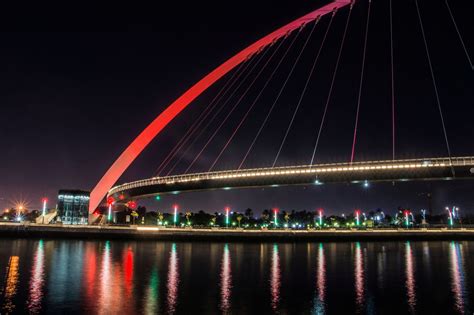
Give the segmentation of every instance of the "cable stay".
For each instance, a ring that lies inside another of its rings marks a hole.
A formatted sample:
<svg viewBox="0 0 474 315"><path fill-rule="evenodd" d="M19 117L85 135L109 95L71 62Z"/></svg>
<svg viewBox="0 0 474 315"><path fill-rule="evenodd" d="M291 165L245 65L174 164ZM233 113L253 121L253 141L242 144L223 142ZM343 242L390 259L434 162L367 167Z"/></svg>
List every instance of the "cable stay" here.
<svg viewBox="0 0 474 315"><path fill-rule="evenodd" d="M370 20L371 4L371 0L369 0L368 6L367 19L366 23L365 32L364 44L362 62L360 78L359 89L358 94L356 114L355 121L353 136L353 140L352 147L350 163L352 164L354 160L356 143L357 139L357 134L359 121L359 117L361 102L361 98L364 78L366 58L369 27Z"/></svg>
<svg viewBox="0 0 474 315"><path fill-rule="evenodd" d="M392 4L392 0L389 1L390 11L390 48L391 70L391 94L392 116L392 160L395 160L396 136L395 123L395 92L394 69L394 56L393 33L393 17Z"/></svg>
<svg viewBox="0 0 474 315"><path fill-rule="evenodd" d="M301 94L299 98L291 119L278 151L273 163L274 168L276 164L286 140L294 122L296 116L304 98L308 87L318 63L319 58L328 34L333 20L334 12L330 20L322 41L317 53L314 61L308 76Z"/></svg>
<svg viewBox="0 0 474 315"><path fill-rule="evenodd" d="M452 162L452 157L446 128L445 121L442 109L436 80L432 64L425 33L420 12L418 2L418 0L415 0L415 3L418 16L421 30L424 44L431 75L434 89L442 126L443 131L446 144L447 151L451 167L453 177L455 177L455 173L454 168Z"/></svg>
<svg viewBox="0 0 474 315"><path fill-rule="evenodd" d="M279 96L277 96L277 98L273 103L268 112L264 120L256 134L246 153L243 158L238 167L238 169L241 169L251 151L257 140L260 134L264 128L274 108L278 101ZM271 75L272 78L274 75L280 67L282 63L282 62L286 57L291 48L296 40L296 36L293 41L289 47L288 47L283 56L280 60L278 64ZM280 95L284 87L287 83L285 82L279 93ZM287 78L286 82L287 81L288 81L288 76ZM294 67L296 65L293 65L293 69ZM319 23L319 18L318 21Z"/></svg>
<svg viewBox="0 0 474 315"><path fill-rule="evenodd" d="M456 22L448 1L449 0L445 0L446 5L448 9L449 14L452 20L453 24L455 28L460 41L462 45L464 51L472 70L474 70L474 66L467 49L461 34Z"/></svg>
<svg viewBox="0 0 474 315"><path fill-rule="evenodd" d="M187 174L188 172L199 158L204 151L214 138L228 119L248 93L262 73L270 61L268 59L267 61L245 90L238 100L230 110L214 132L208 140L200 151L189 165L183 174ZM251 73L260 63L263 59L268 51L266 50L252 68Z"/></svg>
<svg viewBox="0 0 474 315"><path fill-rule="evenodd" d="M335 80L341 57L349 24L353 7L353 3L351 3L347 19L344 30L343 36L341 42L335 67L333 74L331 83L322 118L317 136L315 145L313 151L311 160L310 165L313 165L315 156L319 143L322 130L325 120L331 98Z"/></svg>
<svg viewBox="0 0 474 315"><path fill-rule="evenodd" d="M230 78L229 78L216 95L206 107L200 114L198 118L194 121L192 125L187 131L183 137L178 142L168 154L158 167L154 173L158 177L161 173L175 156L177 153L187 141L197 128L201 125L203 121L214 107L214 105L223 93L227 92L226 88L234 83L234 79L243 67L247 62L240 64L236 71L235 70Z"/></svg>
<svg viewBox="0 0 474 315"><path fill-rule="evenodd" d="M182 149L188 143L191 138L206 120L213 110L220 104L222 100L229 92L236 83L237 83L253 62L255 60L249 58L246 62L241 64L239 69L233 74L233 80L231 77L231 83L226 87L224 92L219 96L211 107L205 115L195 121L196 124L194 129L189 134L185 140L180 145L173 155L171 159L168 160L162 168L160 173L164 171L169 164L178 154ZM180 155L182 156L173 165L166 175L169 175L179 163L184 155Z"/></svg>
<svg viewBox="0 0 474 315"><path fill-rule="evenodd" d="M244 77L239 83L235 89L231 89L233 85L229 86L228 91L232 90L231 94L227 96L225 101L207 122L203 128L198 128L194 131L200 130L198 134L193 139L184 152L180 156L179 158L168 171L166 174L166 176L170 175L188 153L193 146L208 128L233 97L253 71L256 65L257 64L253 62L257 59L250 59L245 67L236 79L234 83L238 82L241 76L241 75L245 73ZM206 121L207 116L201 120L200 125ZM254 65L251 67L249 66L252 64ZM250 69L247 73L247 71L250 68Z"/></svg>
<svg viewBox="0 0 474 315"><path fill-rule="evenodd" d="M208 171L210 172L214 167L231 142L238 131L243 124L250 113L260 98L276 72L284 59L284 55L280 60L277 66L273 71L266 81L264 85L260 90L258 94L251 105L248 109L236 128L235 128L233 132L216 158L211 166ZM262 69L261 72L265 69L268 64L279 50L284 42L282 41L275 50L268 61ZM318 18L315 23L316 26L319 21L319 18Z"/></svg>

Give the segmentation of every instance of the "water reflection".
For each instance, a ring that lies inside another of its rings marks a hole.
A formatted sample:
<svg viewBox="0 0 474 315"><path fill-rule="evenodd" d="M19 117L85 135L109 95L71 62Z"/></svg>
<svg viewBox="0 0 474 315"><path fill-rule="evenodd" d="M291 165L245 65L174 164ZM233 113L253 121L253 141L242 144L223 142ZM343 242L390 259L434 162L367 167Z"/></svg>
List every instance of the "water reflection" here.
<svg viewBox="0 0 474 315"><path fill-rule="evenodd" d="M44 272L44 247L43 240L40 240L38 243L33 261L33 264L31 272L31 277L29 287L29 296L27 304L28 305L28 309L31 314L37 314L41 309L41 303L43 296Z"/></svg>
<svg viewBox="0 0 474 315"><path fill-rule="evenodd" d="M459 243L451 242L450 247L450 252L451 276L452 282L451 289L454 295L455 308L460 314L471 313L466 310L467 294L465 279L464 262L463 263L462 248Z"/></svg>
<svg viewBox="0 0 474 315"><path fill-rule="evenodd" d="M319 245L317 257L317 294L313 312L315 314L325 314L326 310L325 311L326 306L325 302L326 288L326 264L325 260L323 244L321 242Z"/></svg>
<svg viewBox="0 0 474 315"><path fill-rule="evenodd" d="M355 286L356 302L356 306L359 311L363 309L364 305L365 297L365 279L364 268L363 255L360 243L358 241L355 246Z"/></svg>
<svg viewBox="0 0 474 315"><path fill-rule="evenodd" d="M134 264L133 251L129 247L124 256L123 267L124 265L124 277L125 283L126 298L130 298L132 297L133 285L133 278Z"/></svg>
<svg viewBox="0 0 474 315"><path fill-rule="evenodd" d="M223 313L228 313L230 309L230 301L232 285L231 264L231 259L228 244L225 244L223 254L221 268L221 309Z"/></svg>
<svg viewBox="0 0 474 315"><path fill-rule="evenodd" d="M407 300L409 308L411 313L415 313L416 301L416 289L415 282L414 267L414 263L413 254L410 242L405 242L405 269L406 279L405 284L407 292Z"/></svg>
<svg viewBox="0 0 474 315"><path fill-rule="evenodd" d="M159 277L158 270L155 268L152 272L150 276L150 280L148 286L146 290L144 302L144 313L147 314L157 314L159 309L159 304L158 306L159 298Z"/></svg>
<svg viewBox="0 0 474 315"><path fill-rule="evenodd" d="M176 306L178 298L179 273L178 264L179 262L175 243L173 243L171 249L169 261L168 272L168 279L167 286L168 294L167 298L168 306L168 313L171 314L176 311Z"/></svg>
<svg viewBox="0 0 474 315"><path fill-rule="evenodd" d="M280 298L280 288L281 284L280 282L281 278L280 269L280 261L278 245L274 243L273 247L271 265L271 277L270 281L271 289L271 304L273 311L277 311Z"/></svg>
<svg viewBox="0 0 474 315"><path fill-rule="evenodd" d="M100 314L105 314L111 311L114 304L111 284L112 278L112 267L111 254L110 243L108 240L104 245L102 257L102 261L100 273L100 291L98 305Z"/></svg>
<svg viewBox="0 0 474 315"><path fill-rule="evenodd" d="M17 292L19 280L19 256L10 256L9 261L7 268L7 274L5 287L4 294L4 303L2 309L2 313L8 314L12 312L15 308L15 303L14 305L13 299Z"/></svg>

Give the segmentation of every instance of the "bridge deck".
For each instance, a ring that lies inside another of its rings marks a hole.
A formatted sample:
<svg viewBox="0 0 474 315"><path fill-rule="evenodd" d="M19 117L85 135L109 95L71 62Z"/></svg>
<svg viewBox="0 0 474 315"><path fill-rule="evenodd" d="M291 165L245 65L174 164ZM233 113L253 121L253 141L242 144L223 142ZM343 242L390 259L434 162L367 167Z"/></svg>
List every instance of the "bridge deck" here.
<svg viewBox="0 0 474 315"><path fill-rule="evenodd" d="M150 197L154 195L190 191L268 186L321 184L332 182L394 181L423 180L442 180L474 178L474 157L456 157L451 159L447 158L433 158L387 161L380 161L310 165L238 170L219 171L151 178L128 183L112 188L108 195L121 200L127 200Z"/></svg>

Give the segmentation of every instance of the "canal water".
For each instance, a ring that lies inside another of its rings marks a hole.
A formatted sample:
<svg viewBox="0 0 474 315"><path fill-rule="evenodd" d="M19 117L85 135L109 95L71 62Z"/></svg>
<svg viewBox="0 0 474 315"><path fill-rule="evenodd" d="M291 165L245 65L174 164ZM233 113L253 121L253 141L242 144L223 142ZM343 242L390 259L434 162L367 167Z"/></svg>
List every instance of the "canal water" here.
<svg viewBox="0 0 474 315"><path fill-rule="evenodd" d="M359 242L323 243L228 243L129 241L31 240L0 239L0 273L1 314L21 313L156 314L351 314L355 313L384 314L422 313L427 314L472 314L474 303L472 290L474 285L474 242Z"/></svg>

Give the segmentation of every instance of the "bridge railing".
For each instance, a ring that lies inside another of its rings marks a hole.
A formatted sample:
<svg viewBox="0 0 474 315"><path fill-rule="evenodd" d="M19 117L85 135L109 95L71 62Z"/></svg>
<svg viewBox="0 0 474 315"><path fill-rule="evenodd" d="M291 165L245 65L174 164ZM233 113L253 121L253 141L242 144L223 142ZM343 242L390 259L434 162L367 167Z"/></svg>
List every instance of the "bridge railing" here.
<svg viewBox="0 0 474 315"><path fill-rule="evenodd" d="M109 195L135 188L161 184L167 184L184 183L194 181L252 177L288 175L328 173L335 172L344 172L397 169L411 169L435 167L470 166L474 166L474 157L454 157L452 158L429 158L417 159L387 160L347 163L333 163L297 166L288 166L269 168L258 168L239 170L231 170L168 176L164 177L156 177L123 184L115 187L109 191Z"/></svg>

